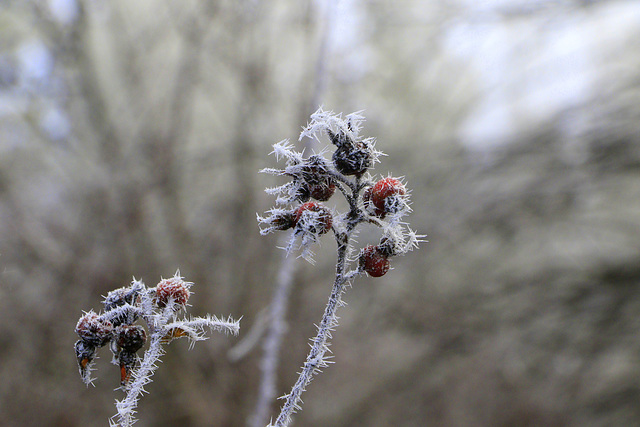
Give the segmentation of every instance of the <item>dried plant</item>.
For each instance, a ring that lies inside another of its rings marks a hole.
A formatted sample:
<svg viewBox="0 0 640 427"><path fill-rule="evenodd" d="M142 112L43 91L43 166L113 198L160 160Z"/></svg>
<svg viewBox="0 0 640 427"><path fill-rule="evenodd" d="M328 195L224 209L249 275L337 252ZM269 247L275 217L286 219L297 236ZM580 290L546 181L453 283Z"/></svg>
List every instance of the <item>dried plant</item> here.
<svg viewBox="0 0 640 427"><path fill-rule="evenodd" d="M365 273L372 277L381 277L389 271L391 258L407 253L417 247L423 237L410 229L402 219L410 212L409 193L402 179L389 176L376 179L369 172L384 154L375 148L375 139L359 136L364 118L356 112L345 117L320 109L311 116L311 121L301 134L300 139L307 137L319 140L325 133L335 148L329 161L325 157L329 149L306 156L286 140L273 145L276 160L285 159L284 169L266 168L262 172L288 177L288 182L265 191L277 196L276 206L257 218L263 235L278 231L293 230L285 248L288 254L297 251L308 261L313 262L312 246L325 234L332 232L337 244L336 274L330 296L309 353L296 382L289 393L283 397L285 402L273 426L286 426L291 422L293 414L302 407L301 396L313 377L330 363L327 355L331 333L338 325L337 308L343 305L342 295L352 279ZM134 279L131 285L109 292L104 301L104 311L101 315L91 310L81 317L75 329L79 337L75 347L81 377L86 384L92 384L91 373L97 349L109 343L113 356L112 362L120 367L121 389L126 392L125 398L116 402L118 414L110 420L112 425L129 426L133 424L139 398L157 367L157 363L164 352L163 345L177 338L186 337L193 343L204 339L205 328L238 334L239 323L231 319L219 319L213 316L178 319L177 314L186 309L192 283L184 281L178 271L174 277L161 280L156 287L148 288L140 281ZM381 229L379 244L366 246L356 251L353 245L358 226L364 223L374 224ZM324 204L336 193L342 193L348 204L348 211L339 213ZM136 354L146 343L147 347L141 359Z"/></svg>
<svg viewBox="0 0 640 427"><path fill-rule="evenodd" d="M213 316L179 319L177 314L186 309L192 283L184 281L178 271L173 278L161 280L156 287L148 288L140 281L134 279L130 286L117 289L109 292L104 301L104 313L98 314L92 310L82 315L76 327L76 331L80 338L75 345L75 349L81 377L87 385L92 383L91 373L96 356L97 349L109 343L113 357L112 362L120 367L121 389L126 392L125 398L116 402L118 414L110 420L111 425L130 426L136 421L134 417L140 395L145 391L144 386L151 382L151 377L157 368L157 363L165 351L162 346L177 338L184 337L190 340L192 346L196 341L205 340L204 330L208 329L235 334L239 332L239 322L229 318L225 320ZM148 346L141 360L136 353L148 342Z"/></svg>
<svg viewBox="0 0 640 427"><path fill-rule="evenodd" d="M327 150L307 156L296 150L287 139L272 146L277 160L286 160L284 169L266 168L262 172L289 178L286 183L265 191L277 197L276 206L257 218L263 235L278 231L293 230L285 250L289 253L299 250L303 258L313 262L312 246L325 234L332 230L337 244L337 256L335 280L323 315L309 353L296 382L289 393L283 397L285 402L273 426L285 426L289 424L294 413L301 408L301 396L315 374L328 365L329 340L333 329L338 326L337 308L343 305L342 296L351 279L365 273L373 277L379 277L387 273L392 257L404 254L417 247L422 237L411 230L402 220L410 212L409 193L401 179L390 177L375 180L369 172L383 154L375 148L375 139L363 138L359 135L364 118L358 112L345 116L325 111L321 108L311 116L311 121L301 134L300 139L310 137L318 139L325 133L335 147L330 161L325 158ZM352 245L358 225L371 222L381 228L381 237L378 245L366 246L356 253ZM323 204L333 196L336 190L344 196L349 206L348 212L338 213Z"/></svg>

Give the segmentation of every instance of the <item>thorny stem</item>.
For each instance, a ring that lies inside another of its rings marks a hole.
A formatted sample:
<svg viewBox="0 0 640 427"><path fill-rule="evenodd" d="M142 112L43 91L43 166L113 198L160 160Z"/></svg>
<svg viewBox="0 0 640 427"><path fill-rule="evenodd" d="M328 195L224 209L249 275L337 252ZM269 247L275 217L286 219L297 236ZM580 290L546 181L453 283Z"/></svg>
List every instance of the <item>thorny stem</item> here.
<svg viewBox="0 0 640 427"><path fill-rule="evenodd" d="M301 396L312 379L313 375L317 373L328 364L325 358L325 353L329 350L328 342L331 337L331 332L338 324L336 314L337 308L343 305L341 297L345 290L347 282L353 275L345 274L346 266L346 261L351 233L361 219L357 207L357 191L360 186L359 177L354 184L349 181L349 187L355 191L346 198L351 206L345 232L338 232L334 229L337 247L336 276L322 319L318 327L318 331L299 376L290 393L286 396L286 400L275 423L277 427L287 426L291 421L291 417L302 404Z"/></svg>
<svg viewBox="0 0 640 427"><path fill-rule="evenodd" d="M154 315L144 314L143 317L149 329L150 335L150 343L149 348L145 353L139 368L133 372L133 382L125 386L127 393L126 397L122 400L116 402L118 425L122 427L131 426L134 422L133 418L140 394L145 391L143 387L151 381L151 377L158 366L157 361L165 354L161 344L166 331L163 328L172 314L173 304L168 304L163 310L161 315L153 314Z"/></svg>
<svg viewBox="0 0 640 427"><path fill-rule="evenodd" d="M338 182L336 183L342 183L348 186L354 194L358 189L358 182L354 183L343 176L343 175L331 170L330 170L326 172L329 175L335 180ZM343 188L342 190L343 194L348 197L349 196L346 191L345 192Z"/></svg>
<svg viewBox="0 0 640 427"><path fill-rule="evenodd" d="M123 400L115 402L118 412L118 425L123 427L132 425L134 421L133 418L140 394L144 391L144 387L150 380L150 378L158 367L157 362L164 353L161 345L161 341L163 337L161 331L156 331L151 334L151 340L149 350L145 353L139 368L134 372L134 381L127 387L128 391L126 396Z"/></svg>
<svg viewBox="0 0 640 427"><path fill-rule="evenodd" d="M343 186L343 181L339 179L335 179L334 183L341 193L348 199L349 197L349 190L350 188L352 192L354 188L349 185L348 189L344 184ZM330 173L331 177L335 175Z"/></svg>
<svg viewBox="0 0 640 427"><path fill-rule="evenodd" d="M331 330L337 325L336 314L337 308L342 305L341 296L345 289L345 285L347 281L345 274L345 263L349 237L347 233L335 236L338 243L338 254L336 268L336 278L326 307L311 349L304 364L299 377L288 396L287 394L286 400L276 421L275 426L285 426L289 424L291 420L291 416L301 405L301 396L306 387L311 381L314 374L327 365L324 355L328 349L327 343L331 335Z"/></svg>

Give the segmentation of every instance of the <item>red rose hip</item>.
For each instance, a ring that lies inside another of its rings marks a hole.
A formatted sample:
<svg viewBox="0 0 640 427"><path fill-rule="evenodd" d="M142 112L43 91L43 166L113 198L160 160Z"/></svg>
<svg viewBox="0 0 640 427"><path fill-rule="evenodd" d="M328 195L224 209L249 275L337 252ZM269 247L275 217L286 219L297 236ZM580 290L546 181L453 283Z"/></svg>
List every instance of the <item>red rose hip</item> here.
<svg viewBox="0 0 640 427"><path fill-rule="evenodd" d="M379 180L371 189L371 201L378 210L386 212L388 207L385 202L389 197L398 195L402 196L406 194L406 190L401 181L395 178L390 177Z"/></svg>
<svg viewBox="0 0 640 427"><path fill-rule="evenodd" d="M299 206L295 211L295 222L297 226L308 228L312 233L323 234L329 231L332 225L332 215L328 208L316 202L308 202Z"/></svg>
<svg viewBox="0 0 640 427"><path fill-rule="evenodd" d="M372 277L380 277L386 274L389 269L390 265L388 258L384 255L377 246L369 245L362 250L359 259L359 266Z"/></svg>
<svg viewBox="0 0 640 427"><path fill-rule="evenodd" d="M328 180L326 181L311 185L309 187L310 196L315 199L319 201L328 201L335 192L336 187L334 183Z"/></svg>
<svg viewBox="0 0 640 427"><path fill-rule="evenodd" d="M175 277L168 279L162 279L156 288L157 305L163 309L172 298L176 304L184 306L187 302L190 296L189 288L191 284L186 282L179 277Z"/></svg>

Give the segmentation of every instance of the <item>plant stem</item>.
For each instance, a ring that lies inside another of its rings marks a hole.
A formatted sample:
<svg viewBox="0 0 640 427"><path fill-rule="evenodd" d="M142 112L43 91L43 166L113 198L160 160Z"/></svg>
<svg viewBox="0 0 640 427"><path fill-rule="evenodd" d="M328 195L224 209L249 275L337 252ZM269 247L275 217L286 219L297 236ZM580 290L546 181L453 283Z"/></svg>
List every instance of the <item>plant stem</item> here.
<svg viewBox="0 0 640 427"><path fill-rule="evenodd" d="M336 314L337 308L343 305L341 299L347 280L345 273L347 252L351 228L350 226L347 232L335 234L338 245L337 252L336 275L333 287L321 321L318 327L318 331L298 379L292 388L291 392L286 396L286 400L276 421L274 426L281 427L287 426L291 421L292 414L301 407L301 396L307 385L311 382L313 375L317 373L328 364L324 357L328 349L328 342L331 337L331 332L338 324Z"/></svg>

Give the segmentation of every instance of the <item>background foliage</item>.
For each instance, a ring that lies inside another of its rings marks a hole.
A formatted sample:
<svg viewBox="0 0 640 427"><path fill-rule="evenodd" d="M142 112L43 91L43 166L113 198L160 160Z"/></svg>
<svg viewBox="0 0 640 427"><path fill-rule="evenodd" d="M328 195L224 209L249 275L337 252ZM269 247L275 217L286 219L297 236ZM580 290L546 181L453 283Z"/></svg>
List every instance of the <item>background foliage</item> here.
<svg viewBox="0 0 640 427"><path fill-rule="evenodd" d="M640 423L640 315L640 199L639 66L640 14L630 1L551 2L377 1L52 1L5 1L0 8L0 367L0 425L107 425L120 376L103 349L95 388L86 389L76 372L73 329L81 311L97 306L106 293L139 277L150 286L178 270L194 284L193 313L243 316L240 339L217 336L189 351L187 343L174 342L140 406L140 425L244 426L253 409L258 388L260 345L237 358L231 348L263 322L283 254L275 237L260 237L254 216L272 203L262 189L277 182L256 172L274 163L267 155L273 142L295 137L318 105L346 113L365 108L364 136L377 136L379 148L389 154L378 174L404 175L413 191L412 228L429 235L429 244L394 263L395 270L380 279L360 278L349 291L332 347L337 362L311 384L297 426L361 426L632 425ZM280 395L288 390L307 352L307 340L322 312L333 273L334 242L326 238L313 267L300 260L291 297L278 386Z"/></svg>

